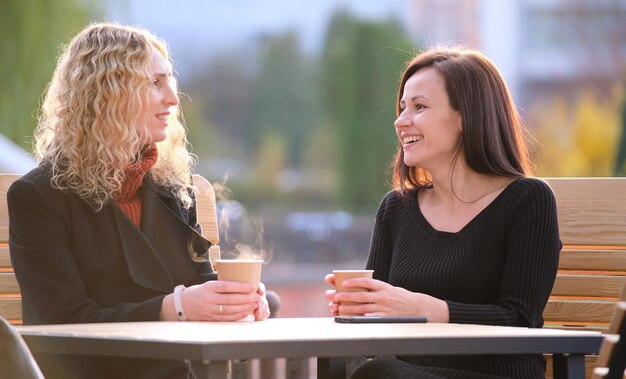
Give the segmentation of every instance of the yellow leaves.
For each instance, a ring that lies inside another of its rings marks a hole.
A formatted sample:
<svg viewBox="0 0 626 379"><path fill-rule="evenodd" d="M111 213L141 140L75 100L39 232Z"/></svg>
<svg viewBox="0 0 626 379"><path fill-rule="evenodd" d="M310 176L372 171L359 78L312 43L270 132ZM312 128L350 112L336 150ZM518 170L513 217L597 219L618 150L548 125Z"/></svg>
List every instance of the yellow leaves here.
<svg viewBox="0 0 626 379"><path fill-rule="evenodd" d="M528 120L531 132L539 143L536 156L534 160L537 168L536 176L612 176L618 140L621 132L620 111L622 94L618 93L610 99L602 101L594 97L589 93L585 93L579 99L568 104L563 98L557 97L547 104L536 105L532 107Z"/></svg>

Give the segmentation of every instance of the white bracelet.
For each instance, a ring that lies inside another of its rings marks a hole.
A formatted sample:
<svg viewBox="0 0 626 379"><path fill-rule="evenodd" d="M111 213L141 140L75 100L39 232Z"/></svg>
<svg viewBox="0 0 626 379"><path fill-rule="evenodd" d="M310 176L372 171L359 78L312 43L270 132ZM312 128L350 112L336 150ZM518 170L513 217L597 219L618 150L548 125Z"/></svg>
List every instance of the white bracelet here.
<svg viewBox="0 0 626 379"><path fill-rule="evenodd" d="M184 310L183 306L182 295L186 287L182 284L175 287L173 295L174 295L174 305L176 313L177 316L180 321L184 321L187 320Z"/></svg>

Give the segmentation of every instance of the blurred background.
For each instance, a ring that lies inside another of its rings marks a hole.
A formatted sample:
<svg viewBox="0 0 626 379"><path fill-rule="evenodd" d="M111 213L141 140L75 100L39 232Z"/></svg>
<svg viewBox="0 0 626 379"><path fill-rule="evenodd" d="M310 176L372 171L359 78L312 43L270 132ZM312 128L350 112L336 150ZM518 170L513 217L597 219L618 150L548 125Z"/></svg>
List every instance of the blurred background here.
<svg viewBox="0 0 626 379"><path fill-rule="evenodd" d="M158 0L3 0L0 6L1 83L0 88L0 172L26 172L36 164L29 152L41 95L51 77L60 46L91 21L114 21L143 26L169 42L182 94L181 102L194 154L199 158L196 170L220 188L221 248L227 252L242 243L266 254L263 281L283 298L279 317L326 316L323 276L333 269L363 267L366 261L374 213L381 198L389 189L389 166L397 144L393 126L396 88L403 63L423 46L460 44L483 51L502 71L531 133L536 176L624 176L626 172L626 123L624 87L626 76L626 0L320 0L305 2L270 0L185 0L177 2Z"/></svg>

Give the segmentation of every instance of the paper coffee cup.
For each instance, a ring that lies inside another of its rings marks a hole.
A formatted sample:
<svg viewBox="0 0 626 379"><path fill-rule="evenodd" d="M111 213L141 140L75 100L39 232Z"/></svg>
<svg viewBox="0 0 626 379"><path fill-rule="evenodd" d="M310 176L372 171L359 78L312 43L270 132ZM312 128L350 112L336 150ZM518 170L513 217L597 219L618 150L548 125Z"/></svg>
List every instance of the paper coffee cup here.
<svg viewBox="0 0 626 379"><path fill-rule="evenodd" d="M343 287L343 281L348 279L365 277L366 278L372 278L374 270L333 270L333 274L335 275L335 287L338 292L361 292L368 291L368 289L360 287ZM355 305L360 303L354 302L342 302L339 304L348 305ZM340 313L340 315L351 315L353 314Z"/></svg>
<svg viewBox="0 0 626 379"><path fill-rule="evenodd" d="M262 268L263 260L241 259L217 259L216 262L218 269L218 280L248 283L252 284L258 289L260 281ZM255 319L254 314L251 314L239 321L254 321Z"/></svg>

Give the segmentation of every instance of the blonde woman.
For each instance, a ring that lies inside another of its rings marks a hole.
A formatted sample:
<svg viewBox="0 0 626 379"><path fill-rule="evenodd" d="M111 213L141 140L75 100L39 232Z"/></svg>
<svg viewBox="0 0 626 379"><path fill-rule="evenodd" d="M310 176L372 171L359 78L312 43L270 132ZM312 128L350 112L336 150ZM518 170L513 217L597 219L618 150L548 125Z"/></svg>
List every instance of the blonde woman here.
<svg viewBox="0 0 626 379"><path fill-rule="evenodd" d="M193 262L191 255L204 253L210 244L199 234L191 178L192 157L187 149L186 131L180 120L176 83L166 44L144 29L113 24L92 24L76 35L62 53L45 97L35 138L35 150L39 166L17 181L8 192L11 257L23 297L24 324L36 324L176 320L238 321L253 310L258 321L270 316L264 291L245 284L210 280L214 276L208 263ZM75 360L58 356L38 356L46 377L78 377L187 378L189 373L184 363L96 358Z"/></svg>

